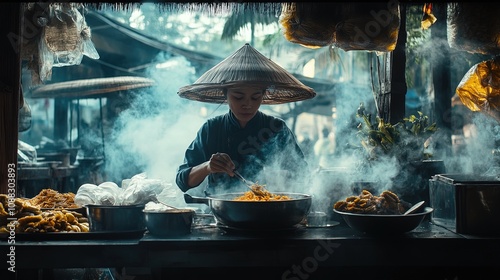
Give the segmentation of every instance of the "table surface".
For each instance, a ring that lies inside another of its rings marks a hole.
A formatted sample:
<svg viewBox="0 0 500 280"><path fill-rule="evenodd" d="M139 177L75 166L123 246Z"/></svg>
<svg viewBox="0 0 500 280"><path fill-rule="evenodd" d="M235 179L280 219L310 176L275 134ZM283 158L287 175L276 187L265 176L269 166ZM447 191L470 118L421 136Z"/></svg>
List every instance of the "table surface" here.
<svg viewBox="0 0 500 280"><path fill-rule="evenodd" d="M343 223L333 226L321 228L310 228L301 226L289 231L281 232L250 233L224 229L214 225L194 226L191 234L179 237L164 238L154 237L145 232L109 233L88 233L22 234L16 234L14 244L8 243L8 236L3 235L0 246L4 258L13 245L15 252L16 265L19 269L26 268L121 267L127 266L140 267L216 267L222 264L227 267L286 267L309 258L317 258L322 260L318 265L326 267L359 266L377 266L382 264L394 266L417 266L421 267L442 266L469 266L496 267L500 262L500 237L484 237L458 234L428 221L423 221L421 225L411 232L395 236L373 236L355 231ZM6 261L2 261L0 267L8 268ZM35 263L34 256L40 256Z"/></svg>

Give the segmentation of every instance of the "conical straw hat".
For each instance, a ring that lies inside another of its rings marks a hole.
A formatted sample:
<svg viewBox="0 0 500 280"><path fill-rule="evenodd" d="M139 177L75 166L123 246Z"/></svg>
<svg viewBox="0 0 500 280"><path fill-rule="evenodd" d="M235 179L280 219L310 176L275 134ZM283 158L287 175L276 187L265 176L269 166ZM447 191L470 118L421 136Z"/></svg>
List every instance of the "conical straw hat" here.
<svg viewBox="0 0 500 280"><path fill-rule="evenodd" d="M226 100L223 89L229 87L245 85L260 86L266 90L262 104L280 104L299 101L309 99L316 96L316 92L311 88L305 85L279 65L267 58L247 43L245 45L202 75L194 84L182 87L178 90L178 95L183 98L204 102L213 103L224 103Z"/></svg>
<svg viewBox="0 0 500 280"><path fill-rule="evenodd" d="M150 87L155 85L155 81L151 79L137 76L120 76L116 77L110 77L67 81L44 85L36 87L29 91L29 98L55 98L62 97L79 99L103 97L109 93L136 89Z"/></svg>

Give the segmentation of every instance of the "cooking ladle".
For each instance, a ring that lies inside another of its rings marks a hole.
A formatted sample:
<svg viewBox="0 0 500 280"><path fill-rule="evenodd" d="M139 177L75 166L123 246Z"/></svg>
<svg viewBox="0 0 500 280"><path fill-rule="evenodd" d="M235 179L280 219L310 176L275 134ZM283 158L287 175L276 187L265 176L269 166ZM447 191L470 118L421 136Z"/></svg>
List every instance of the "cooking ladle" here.
<svg viewBox="0 0 500 280"><path fill-rule="evenodd" d="M172 206L160 201L155 197L152 200L153 202L158 203L171 208L173 209L180 210L179 208Z"/></svg>
<svg viewBox="0 0 500 280"><path fill-rule="evenodd" d="M260 196L265 196L268 192L264 187L246 179L237 171L235 169L233 172L237 178L241 180L255 195Z"/></svg>
<svg viewBox="0 0 500 280"><path fill-rule="evenodd" d="M404 213L403 216L407 215L414 212L422 206L425 202L426 201L421 201L415 204Z"/></svg>

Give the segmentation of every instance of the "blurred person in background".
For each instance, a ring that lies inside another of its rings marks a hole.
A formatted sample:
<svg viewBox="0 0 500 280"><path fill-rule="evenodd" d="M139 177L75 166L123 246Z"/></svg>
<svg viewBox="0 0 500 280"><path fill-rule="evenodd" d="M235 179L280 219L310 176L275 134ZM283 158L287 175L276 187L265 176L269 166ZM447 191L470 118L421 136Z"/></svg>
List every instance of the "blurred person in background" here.
<svg viewBox="0 0 500 280"><path fill-rule="evenodd" d="M300 140L299 145L303 152L307 161L310 165L314 165L315 163L314 147L314 143L315 143L308 132L303 132L301 141Z"/></svg>
<svg viewBox="0 0 500 280"><path fill-rule="evenodd" d="M334 147L332 139L330 137L330 131L326 126L321 130L321 134L319 138L316 142L314 146L314 153L316 160L316 164L318 167L325 168L330 165L330 159L334 152Z"/></svg>

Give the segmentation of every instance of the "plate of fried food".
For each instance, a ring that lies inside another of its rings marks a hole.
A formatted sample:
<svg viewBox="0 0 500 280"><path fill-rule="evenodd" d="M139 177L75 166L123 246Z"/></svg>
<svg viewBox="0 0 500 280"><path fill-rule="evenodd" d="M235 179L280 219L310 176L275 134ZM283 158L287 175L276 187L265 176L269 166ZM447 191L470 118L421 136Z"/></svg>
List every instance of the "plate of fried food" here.
<svg viewBox="0 0 500 280"><path fill-rule="evenodd" d="M430 214L433 210L431 207L425 207L409 214L403 215L412 205L411 203L401 200L394 192L387 190L377 196L366 190L362 190L360 194L356 196L350 196L343 200L337 201L333 207L333 211L342 216L347 225L359 232L369 234L403 234L411 231L417 228L424 219L426 215Z"/></svg>
<svg viewBox="0 0 500 280"><path fill-rule="evenodd" d="M90 230L89 221L87 217L78 211L73 211L80 209L62 208L60 205L52 209L43 209L30 203L30 199L22 198L10 198L5 194L0 194L0 239L16 238L18 240L83 240L105 238L109 239L122 238L137 238L143 236L144 230L129 231L117 233L115 232L93 232Z"/></svg>
<svg viewBox="0 0 500 280"><path fill-rule="evenodd" d="M0 233L9 233L13 231L17 234L26 233L38 233L61 232L89 232L88 220L82 213L61 207L43 210L38 206L31 203L31 199L21 198L9 198L8 195L0 194Z"/></svg>

